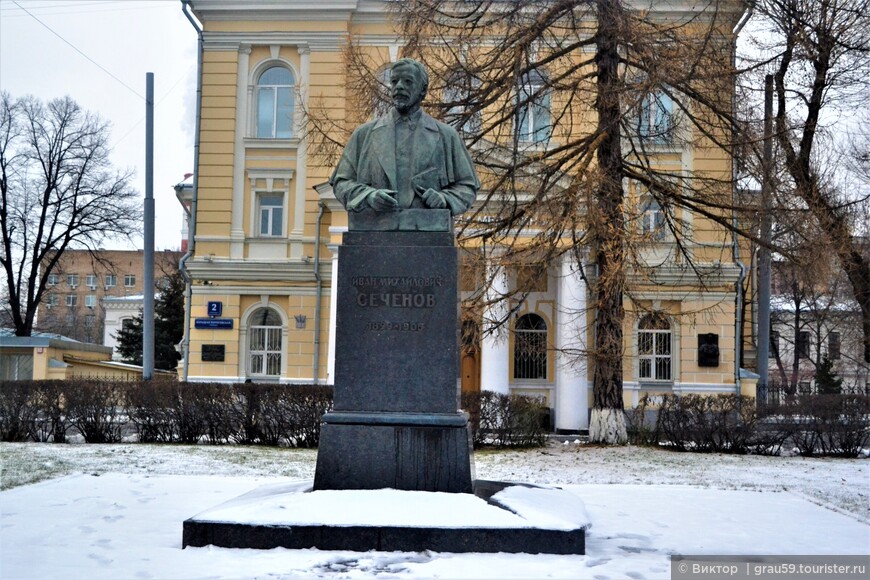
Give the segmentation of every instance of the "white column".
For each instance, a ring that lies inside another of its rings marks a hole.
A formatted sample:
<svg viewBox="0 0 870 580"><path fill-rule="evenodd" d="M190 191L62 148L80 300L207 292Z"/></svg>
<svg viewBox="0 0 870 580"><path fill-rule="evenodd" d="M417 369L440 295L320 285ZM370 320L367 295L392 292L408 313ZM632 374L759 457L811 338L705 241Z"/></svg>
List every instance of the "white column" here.
<svg viewBox="0 0 870 580"><path fill-rule="evenodd" d="M334 385L335 373L335 363L336 331L338 280L338 271L339 249L337 245L327 245L332 254L331 286L330 291L329 329L328 342L327 375L327 384Z"/></svg>
<svg viewBox="0 0 870 580"><path fill-rule="evenodd" d="M234 155L232 205L230 239L230 257L234 259L242 259L244 255L244 241L245 237L243 221L244 210L245 172L245 155L244 140L247 130L249 56L251 52L251 47L247 45L240 45L239 50L237 73L236 106L234 141Z"/></svg>
<svg viewBox="0 0 870 580"><path fill-rule="evenodd" d="M586 342L586 284L581 278L578 266L570 256L565 255L561 260L557 307L556 336L556 429L572 431L588 428L588 393L587 360L585 353L578 357L578 353L584 353Z"/></svg>
<svg viewBox="0 0 870 580"><path fill-rule="evenodd" d="M505 326L493 330L495 323L504 319L508 310L507 301L502 301L488 307L484 313L483 328L484 334L481 347L481 389L509 395L509 347L508 332ZM487 272L492 279L487 295L489 300L505 296L508 291L506 272L503 267L489 263Z"/></svg>

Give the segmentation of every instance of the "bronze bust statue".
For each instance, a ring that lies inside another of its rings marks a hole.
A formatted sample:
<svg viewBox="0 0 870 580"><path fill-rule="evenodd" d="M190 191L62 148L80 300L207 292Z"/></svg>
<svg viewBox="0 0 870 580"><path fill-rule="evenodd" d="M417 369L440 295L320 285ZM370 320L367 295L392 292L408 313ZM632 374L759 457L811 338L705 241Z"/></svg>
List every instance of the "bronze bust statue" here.
<svg viewBox="0 0 870 580"><path fill-rule="evenodd" d="M429 79L424 67L416 60L404 58L394 63L391 68L390 89L394 107L385 115L359 127L354 131L330 180L336 197L350 213L369 209L380 214L411 208L448 209L453 217L469 209L480 186L470 155L455 129L434 119L420 109L420 105L427 92Z"/></svg>

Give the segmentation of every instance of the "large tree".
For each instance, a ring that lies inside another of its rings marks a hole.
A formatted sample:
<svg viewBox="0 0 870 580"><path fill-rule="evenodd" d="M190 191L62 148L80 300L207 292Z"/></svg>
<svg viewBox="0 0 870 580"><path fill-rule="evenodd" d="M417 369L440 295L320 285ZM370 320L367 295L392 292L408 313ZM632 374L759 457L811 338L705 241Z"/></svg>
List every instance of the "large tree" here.
<svg viewBox="0 0 870 580"><path fill-rule="evenodd" d="M576 354L588 357L593 366L593 407L589 433L593 441L616 443L625 441L622 386L624 351L625 297L631 293L631 281L653 280L655 267L644 248L666 235L671 242L668 259L694 285L716 284L720 273L695 262L687 244L687 212L723 227L732 227L732 175L726 163L717 171L674 170L660 163L662 147L719 149L726 160L732 144L732 30L744 11L740 2L720 2L663 18L652 11L629 9L619 0L537 0L459 2L438 0L414 0L394 4L400 36L408 41L402 52L424 61L429 71L432 112L461 128L481 173L486 197L483 210L458 222L466 245L486 248L486 261L506 267L526 266L540 274L560 258L572 259L580 271L589 272L595 341ZM348 49L348 97L359 99L347 108L350 127L373 112L365 103L377 97L378 62L364 47ZM520 285L508 295L480 292L471 310L498 314L486 327L506 324L529 290ZM327 122L314 101L310 114L313 139L319 151L336 151L343 138L341 127ZM641 225L653 206L658 209L653 223ZM487 282L500 275L499 268L490 268ZM638 299L630 302L636 309L651 308ZM504 301L505 308L490 308L494 300ZM723 237L721 252L731 252Z"/></svg>
<svg viewBox="0 0 870 580"><path fill-rule="evenodd" d="M133 235L141 229L141 202L130 184L131 173L114 169L110 161L109 126L98 116L84 110L71 98L65 97L45 103L31 96L15 99L4 91L0 96L0 240L0 265L3 271L4 290L0 307L11 321L18 336L29 336L33 330L37 308L46 291L48 278L67 249L86 249L94 251L109 240Z"/></svg>
<svg viewBox="0 0 870 580"><path fill-rule="evenodd" d="M850 134L849 122L855 122L856 113L865 108L870 87L870 0L761 0L755 3L758 27L748 62L774 75L774 136L782 170L778 175L778 195L796 197L846 275L862 315L864 363L870 363L870 260L861 234L866 232L866 205L868 181L866 143L860 140L855 150L853 169L864 189L841 186L850 164L839 161L830 154Z"/></svg>

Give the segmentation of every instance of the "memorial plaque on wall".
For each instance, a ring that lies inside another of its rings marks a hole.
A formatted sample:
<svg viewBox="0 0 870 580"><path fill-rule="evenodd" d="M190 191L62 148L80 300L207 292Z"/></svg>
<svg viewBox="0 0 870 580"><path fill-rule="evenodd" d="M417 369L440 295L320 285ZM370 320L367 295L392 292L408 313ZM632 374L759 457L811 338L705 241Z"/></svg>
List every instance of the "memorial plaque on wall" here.
<svg viewBox="0 0 870 580"><path fill-rule="evenodd" d="M202 344L201 360L204 362L223 362L225 359L225 345L221 344L217 345L213 344Z"/></svg>
<svg viewBox="0 0 870 580"><path fill-rule="evenodd" d="M719 366L719 357L718 334L712 333L698 334L698 367L715 367Z"/></svg>

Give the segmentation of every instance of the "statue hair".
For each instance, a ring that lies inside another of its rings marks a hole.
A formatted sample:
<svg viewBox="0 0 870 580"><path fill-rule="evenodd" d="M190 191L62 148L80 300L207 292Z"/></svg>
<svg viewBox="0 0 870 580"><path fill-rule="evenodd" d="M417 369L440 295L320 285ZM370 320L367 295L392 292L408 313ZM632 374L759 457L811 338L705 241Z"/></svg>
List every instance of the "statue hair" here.
<svg viewBox="0 0 870 580"><path fill-rule="evenodd" d="M427 72L421 63L414 59L408 58L401 58L393 63L391 66L391 71L400 66L407 66L412 68L417 76L423 81L423 90L424 94L427 92L429 83L429 77Z"/></svg>

